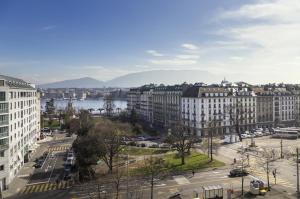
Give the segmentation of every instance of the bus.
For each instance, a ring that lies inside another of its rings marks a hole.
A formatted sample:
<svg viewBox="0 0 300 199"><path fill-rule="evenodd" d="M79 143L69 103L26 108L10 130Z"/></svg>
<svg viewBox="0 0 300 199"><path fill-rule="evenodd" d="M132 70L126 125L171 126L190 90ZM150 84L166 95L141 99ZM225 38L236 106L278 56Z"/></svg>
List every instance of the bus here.
<svg viewBox="0 0 300 199"><path fill-rule="evenodd" d="M283 128L279 129L275 129L274 131L274 135L273 133L272 138L288 139L297 139L298 137L298 130L294 129L286 128Z"/></svg>

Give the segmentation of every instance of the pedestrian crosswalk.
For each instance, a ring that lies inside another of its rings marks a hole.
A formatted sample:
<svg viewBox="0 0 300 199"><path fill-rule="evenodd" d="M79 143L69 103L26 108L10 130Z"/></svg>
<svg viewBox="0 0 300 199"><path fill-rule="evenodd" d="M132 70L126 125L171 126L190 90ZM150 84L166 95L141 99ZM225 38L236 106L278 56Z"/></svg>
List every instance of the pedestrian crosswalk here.
<svg viewBox="0 0 300 199"><path fill-rule="evenodd" d="M267 182L267 173L266 168L265 168L261 165L259 165L256 159L252 159L250 162L251 167L248 170L253 177L257 178L266 182ZM276 178L276 184L291 188L293 188L296 186L290 182L289 181L284 179L277 175ZM275 179L273 175L271 169L269 172L269 181L271 184L275 184Z"/></svg>
<svg viewBox="0 0 300 199"><path fill-rule="evenodd" d="M21 190L20 194L27 194L40 192L44 192L56 190L67 189L71 187L72 186L72 182L70 181L66 181L68 182L60 182L59 184L53 183L46 183L38 184L28 185L22 190Z"/></svg>
<svg viewBox="0 0 300 199"><path fill-rule="evenodd" d="M51 147L47 150L50 152L55 151L64 151L70 148L70 146L57 146L53 147Z"/></svg>
<svg viewBox="0 0 300 199"><path fill-rule="evenodd" d="M190 184L190 182L185 176L181 175L177 176L173 176L173 179L178 183L176 184L182 185L186 184Z"/></svg>

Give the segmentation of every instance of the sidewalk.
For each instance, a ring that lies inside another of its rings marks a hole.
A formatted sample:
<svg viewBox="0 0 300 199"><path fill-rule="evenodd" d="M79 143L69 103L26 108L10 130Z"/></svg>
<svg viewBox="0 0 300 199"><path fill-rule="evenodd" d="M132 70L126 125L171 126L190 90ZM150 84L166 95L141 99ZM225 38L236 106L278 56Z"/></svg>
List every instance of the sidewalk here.
<svg viewBox="0 0 300 199"><path fill-rule="evenodd" d="M43 145L42 145L37 148L36 149L33 155L29 161L30 162L25 163L17 175L14 179L9 185L9 189L4 191L3 192L3 198L5 198L10 197L15 195L25 187L34 171L34 169L33 165L35 164L34 161L36 158L41 156L44 152L48 150L48 147ZM54 138L50 137L46 137L46 138L37 142L37 144L39 144L47 142L52 140Z"/></svg>

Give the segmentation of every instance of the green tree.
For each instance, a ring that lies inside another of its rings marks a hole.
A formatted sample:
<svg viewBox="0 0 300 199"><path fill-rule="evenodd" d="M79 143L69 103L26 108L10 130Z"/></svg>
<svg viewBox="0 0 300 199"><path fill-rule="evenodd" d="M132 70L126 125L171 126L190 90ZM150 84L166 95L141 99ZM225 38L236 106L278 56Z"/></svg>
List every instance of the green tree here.
<svg viewBox="0 0 300 199"><path fill-rule="evenodd" d="M74 118L70 120L69 125L69 133L74 134L72 133L78 134L78 133L80 129L80 124L79 119Z"/></svg>
<svg viewBox="0 0 300 199"><path fill-rule="evenodd" d="M78 168L80 180L91 179L94 177L94 171L92 167L92 165L96 164L99 159L104 156L104 152L105 150L101 139L98 135L93 132L89 132L86 136L77 137L73 144L73 147L76 153L76 163Z"/></svg>
<svg viewBox="0 0 300 199"><path fill-rule="evenodd" d="M90 111L85 110L81 110L79 116L79 127L80 127L77 133L78 133L78 136L82 136L86 135L91 128L92 128L93 124L93 120L90 113L88 112Z"/></svg>
<svg viewBox="0 0 300 199"><path fill-rule="evenodd" d="M138 120L137 114L135 110L133 108L130 113L130 123L134 126L135 126Z"/></svg>

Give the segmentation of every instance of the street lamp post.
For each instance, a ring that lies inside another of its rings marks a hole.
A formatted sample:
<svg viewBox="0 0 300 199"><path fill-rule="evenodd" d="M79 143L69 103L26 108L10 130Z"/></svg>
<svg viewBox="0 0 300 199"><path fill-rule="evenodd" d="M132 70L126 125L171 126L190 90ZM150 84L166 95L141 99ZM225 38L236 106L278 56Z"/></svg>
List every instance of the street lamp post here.
<svg viewBox="0 0 300 199"><path fill-rule="evenodd" d="M298 161L299 157L299 151L298 146L296 150L297 156L296 160L297 172L297 176L296 174L297 178L297 199L299 199L299 193L300 195L299 190L299 165Z"/></svg>
<svg viewBox="0 0 300 199"><path fill-rule="evenodd" d="M3 183L2 185L2 180L0 180L0 199L3 199L2 193L2 189Z"/></svg>
<svg viewBox="0 0 300 199"><path fill-rule="evenodd" d="M127 152L127 165L126 163L127 167L127 188L126 186L127 190L127 199L129 199L129 183L128 179L129 175L129 155Z"/></svg>

